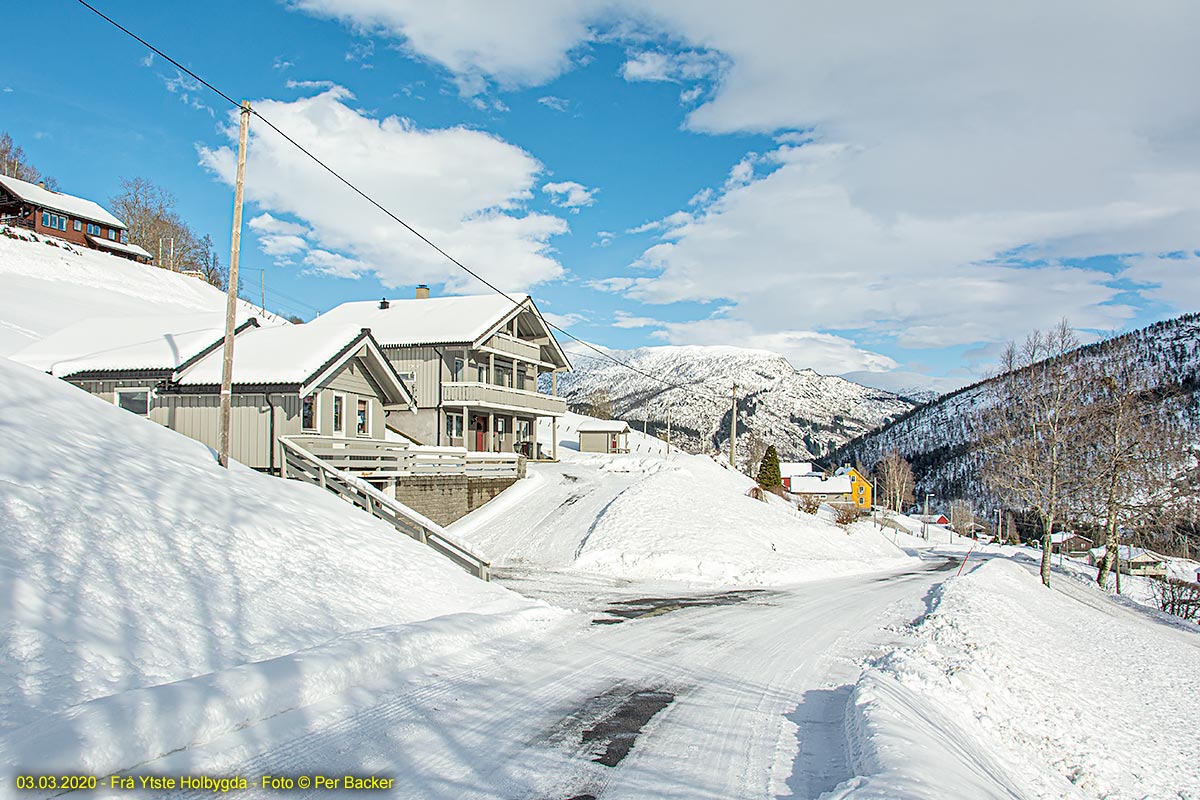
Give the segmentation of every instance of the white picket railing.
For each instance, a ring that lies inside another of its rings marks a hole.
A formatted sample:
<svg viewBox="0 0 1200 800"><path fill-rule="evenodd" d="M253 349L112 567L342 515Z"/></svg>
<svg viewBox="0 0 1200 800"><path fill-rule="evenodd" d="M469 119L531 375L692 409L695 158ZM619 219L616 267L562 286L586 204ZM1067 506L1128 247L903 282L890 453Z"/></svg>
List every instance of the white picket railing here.
<svg viewBox="0 0 1200 800"><path fill-rule="evenodd" d="M414 476L444 476L463 475L475 477L520 478L520 455L515 453L470 452L460 447L431 447L398 441L309 435L284 437L334 468L367 478L384 480Z"/></svg>
<svg viewBox="0 0 1200 800"><path fill-rule="evenodd" d="M440 526L402 503L388 496L348 469L341 469L308 449L297 440L323 437L280 437L283 453L283 477L312 483L328 490L372 515L389 523L398 531L427 545L474 575L486 581L490 576L490 564L484 557L465 545L450 538Z"/></svg>

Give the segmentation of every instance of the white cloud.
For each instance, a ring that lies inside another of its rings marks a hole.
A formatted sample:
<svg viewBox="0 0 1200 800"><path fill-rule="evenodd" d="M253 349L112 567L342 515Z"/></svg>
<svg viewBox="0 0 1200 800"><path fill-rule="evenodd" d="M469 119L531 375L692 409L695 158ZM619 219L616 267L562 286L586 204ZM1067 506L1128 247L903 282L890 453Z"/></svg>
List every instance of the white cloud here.
<svg viewBox="0 0 1200 800"><path fill-rule="evenodd" d="M607 247L613 242L617 235L615 232L602 230L596 232L596 240L593 242L592 247Z"/></svg>
<svg viewBox="0 0 1200 800"><path fill-rule="evenodd" d="M701 68L680 58L681 53L720 54L720 78L686 120L691 130L715 133L763 132L781 135L771 175L752 172L703 200L703 213L662 225L666 238L647 251L640 265L653 268L649 278L630 279L621 288L657 302L727 298L737 304L730 317L754 321L754 331L785 330L799 316L809 328L872 330L924 348L1009 338L1066 314L1081 327L1116 328L1130 317L1109 274L1061 265L1064 260L1103 254L1194 252L1200 247L1200 150L1194 147L1196 122L1190 79L1200 68L1192 33L1200 24L1200 5L1182 0L1149 4L1025 1L975 6L968 15L953 0L812 4L702 0L614 0L573 4L526 0L514 12L508 4L468 3L471 13L445 14L434 4L386 0L303 0L298 6L398 36L412 52L446 67L479 92L492 80L508 85L542 85L571 66L572 52L602 36L636 50L623 69L629 79L679 80ZM1129 276L1154 298L1181 284L1173 264L1132 264ZM1035 266L1016 264L1014 250Z"/></svg>
<svg viewBox="0 0 1200 800"><path fill-rule="evenodd" d="M279 219L265 212L250 219L247 224L251 229L264 234L270 234L303 235L308 233L308 228L297 223Z"/></svg>
<svg viewBox="0 0 1200 800"><path fill-rule="evenodd" d="M253 107L381 203L462 261L505 288L519 289L561 276L563 267L550 255L549 239L568 230L562 218L524 210L543 166L526 152L490 134L463 128L425 130L395 116L378 120L350 107L351 94L338 86L313 96L290 101L256 100ZM277 214L300 220L313 249L304 260L309 266L335 275L354 276L373 271L386 286L438 282L451 291L478 289L466 275L395 222L342 185L263 125L252 124L247 169L247 199L272 216L270 222L259 215L260 227L282 232ZM233 182L235 150L228 146L199 147L200 163L228 184ZM231 116L223 134L231 140L237 139Z"/></svg>
<svg viewBox="0 0 1200 800"><path fill-rule="evenodd" d="M549 195L553 204L577 212L579 208L592 205L595 201L596 189L591 189L579 183L572 181L545 183L541 191Z"/></svg>
<svg viewBox="0 0 1200 800"><path fill-rule="evenodd" d="M281 56L276 56L273 61L272 68L275 70L286 70L294 66L294 62L288 60Z"/></svg>
<svg viewBox="0 0 1200 800"><path fill-rule="evenodd" d="M259 237L260 248L264 254L272 256L283 257L294 255L304 252L308 246L307 242L300 236L267 234Z"/></svg>
<svg viewBox="0 0 1200 800"><path fill-rule="evenodd" d="M155 56L154 52L147 52L143 58L139 60L139 65L142 67L149 67L153 65Z"/></svg>
<svg viewBox="0 0 1200 800"><path fill-rule="evenodd" d="M618 310L615 313L613 322L611 323L613 327L625 329L650 328L661 328L665 324L653 318L635 316L623 311Z"/></svg>
<svg viewBox="0 0 1200 800"><path fill-rule="evenodd" d="M570 105L570 101L564 98L549 95L538 98L537 102L546 107L559 112L563 112L567 111Z"/></svg>
<svg viewBox="0 0 1200 800"><path fill-rule="evenodd" d="M1120 274L1121 278L1143 286L1143 293L1176 311L1193 311L1200 307L1200 254L1193 253L1181 256L1143 256L1126 258L1125 262L1127 266Z"/></svg>
<svg viewBox="0 0 1200 800"><path fill-rule="evenodd" d="M571 312L564 314L559 314L551 312L543 311L542 316L551 324L564 329L568 329L573 326L588 319L586 315L576 312Z"/></svg>
<svg viewBox="0 0 1200 800"><path fill-rule="evenodd" d="M723 68L722 60L718 54L710 52L693 51L671 52L646 50L632 55L623 64L621 68L622 77L628 81L664 81L679 82L718 78Z"/></svg>

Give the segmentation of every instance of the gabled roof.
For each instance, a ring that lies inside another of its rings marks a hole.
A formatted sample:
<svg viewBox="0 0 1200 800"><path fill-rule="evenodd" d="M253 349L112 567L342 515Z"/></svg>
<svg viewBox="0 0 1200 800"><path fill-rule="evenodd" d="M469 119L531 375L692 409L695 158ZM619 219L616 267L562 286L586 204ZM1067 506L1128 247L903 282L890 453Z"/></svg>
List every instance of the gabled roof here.
<svg viewBox="0 0 1200 800"><path fill-rule="evenodd" d="M630 426L626 422L619 420L605 420L595 419L593 420L586 420L580 423L577 428L578 432L625 433L630 432Z"/></svg>
<svg viewBox="0 0 1200 800"><path fill-rule="evenodd" d="M122 228L128 227L122 221L93 201L67 194L46 189L38 185L6 176L0 175L0 184L17 197L31 205L57 211L111 227Z"/></svg>
<svg viewBox="0 0 1200 800"><path fill-rule="evenodd" d="M24 348L11 356L15 360L60 378L85 372L157 370L169 371L179 367L224 335L224 313L213 312L181 315L155 315L115 318L99 317L82 320Z"/></svg>
<svg viewBox="0 0 1200 800"><path fill-rule="evenodd" d="M1118 550L1119 558L1124 562L1139 560L1155 562L1165 562L1165 558L1151 551L1141 548L1128 545L1119 545ZM1106 550L1106 546L1091 548L1088 552L1095 558L1103 557Z"/></svg>
<svg viewBox="0 0 1200 800"><path fill-rule="evenodd" d="M415 400L379 347L369 330L346 326L288 325L254 330L236 338L234 345L233 384L241 386L256 385L295 386L300 395L310 394L353 357L361 356L376 382L385 392L385 404L404 404L415 410ZM217 386L222 381L223 349L219 348L179 370L171 381L180 386Z"/></svg>
<svg viewBox="0 0 1200 800"><path fill-rule="evenodd" d="M563 364L569 367L569 362L530 296L526 294L511 295L516 304L500 294L436 297L388 301L387 308L380 308L380 301L360 301L344 303L321 315L309 324L322 326L350 324L371 329L373 335L382 346L449 345L478 345L515 316L523 312L533 313L544 327L552 348Z"/></svg>

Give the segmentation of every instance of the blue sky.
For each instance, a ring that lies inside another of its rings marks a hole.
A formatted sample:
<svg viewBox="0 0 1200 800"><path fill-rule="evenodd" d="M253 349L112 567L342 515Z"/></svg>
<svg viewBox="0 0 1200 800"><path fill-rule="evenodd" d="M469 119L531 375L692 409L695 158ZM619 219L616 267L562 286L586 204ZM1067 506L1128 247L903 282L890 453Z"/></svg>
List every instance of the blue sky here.
<svg viewBox="0 0 1200 800"><path fill-rule="evenodd" d="M808 5L795 3L621 2L410 3L400 0L301 0L244 4L214 1L182 20L179 5L128 1L99 6L235 97L244 98L393 210L495 283L534 294L544 311L579 336L615 348L668 343L737 344L781 351L796 364L886 387L958 385L988 369L1001 343L1067 315L1089 338L1194 309L1200 299L1200 107L1187 79L1200 64L1186 33L1198 21L1192 4L1163 2L1148 9L1014 3L964 17L953 3ZM174 191L185 219L227 251L231 211L232 118L226 104L76 4L62 0L27 8L25 29L42 33L9 42L0 87L0 123L65 190L103 201L117 192L119 177L145 176ZM455 269L257 127L252 130L242 279L249 294L265 270L268 306L307 318L344 300L409 295L419 281L441 292L475 291Z"/></svg>

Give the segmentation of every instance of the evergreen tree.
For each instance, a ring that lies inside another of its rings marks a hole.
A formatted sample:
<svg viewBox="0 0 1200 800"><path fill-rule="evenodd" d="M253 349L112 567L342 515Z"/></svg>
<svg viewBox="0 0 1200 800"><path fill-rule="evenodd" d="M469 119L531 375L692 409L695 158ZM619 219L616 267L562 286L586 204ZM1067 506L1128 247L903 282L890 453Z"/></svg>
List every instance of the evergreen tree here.
<svg viewBox="0 0 1200 800"><path fill-rule="evenodd" d="M773 444L767 447L760 465L757 481L760 486L768 490L778 490L782 485L782 481L777 450Z"/></svg>

